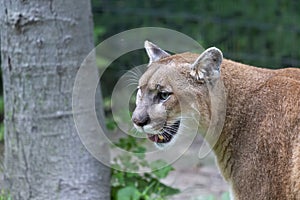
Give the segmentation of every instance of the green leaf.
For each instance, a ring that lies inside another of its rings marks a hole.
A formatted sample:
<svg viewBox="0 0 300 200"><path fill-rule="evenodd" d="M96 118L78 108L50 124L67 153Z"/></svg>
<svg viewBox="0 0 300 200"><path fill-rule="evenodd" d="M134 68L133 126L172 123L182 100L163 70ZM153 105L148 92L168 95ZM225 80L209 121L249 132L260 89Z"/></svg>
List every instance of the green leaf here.
<svg viewBox="0 0 300 200"><path fill-rule="evenodd" d="M117 172L112 174L111 180L112 182L112 186L121 186L125 185L124 174L123 172L117 171Z"/></svg>
<svg viewBox="0 0 300 200"><path fill-rule="evenodd" d="M118 191L117 194L117 200L139 200L139 199L141 196L140 192L134 187L130 186L123 188Z"/></svg>
<svg viewBox="0 0 300 200"><path fill-rule="evenodd" d="M152 172L157 178L161 179L164 178L168 175L170 171L174 170L174 168L166 163L165 161L161 160L157 160L155 161L151 163L150 164L150 168L154 171Z"/></svg>
<svg viewBox="0 0 300 200"><path fill-rule="evenodd" d="M160 182L157 185L156 189L155 190L159 192L155 192L159 195L162 196L167 196L174 195L180 193L180 190L166 185Z"/></svg>

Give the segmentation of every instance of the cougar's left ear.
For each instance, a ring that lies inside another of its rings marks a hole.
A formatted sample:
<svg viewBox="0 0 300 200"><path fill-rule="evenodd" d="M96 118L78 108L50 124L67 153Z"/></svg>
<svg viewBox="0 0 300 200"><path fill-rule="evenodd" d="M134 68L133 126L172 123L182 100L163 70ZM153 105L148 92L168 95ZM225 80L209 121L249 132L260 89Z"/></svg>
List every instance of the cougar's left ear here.
<svg viewBox="0 0 300 200"><path fill-rule="evenodd" d="M144 46L148 55L149 59L149 65L153 62L160 60L162 58L170 56L171 55L160 48L156 45L146 40L144 43Z"/></svg>
<svg viewBox="0 0 300 200"><path fill-rule="evenodd" d="M217 48L215 47L211 47L204 51L191 66L191 71L190 73L192 77L199 81L207 81L214 80L220 77L220 66L222 62L223 58L222 52Z"/></svg>

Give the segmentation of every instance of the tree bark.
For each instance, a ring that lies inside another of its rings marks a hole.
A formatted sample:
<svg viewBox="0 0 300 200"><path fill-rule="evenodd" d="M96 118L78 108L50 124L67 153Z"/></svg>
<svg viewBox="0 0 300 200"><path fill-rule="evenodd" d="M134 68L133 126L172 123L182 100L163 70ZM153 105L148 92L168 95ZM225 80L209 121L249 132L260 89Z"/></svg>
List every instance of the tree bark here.
<svg viewBox="0 0 300 200"><path fill-rule="evenodd" d="M1 51L5 106L5 157L4 161L5 173L5 183L14 200L23 199L45 200L52 199L84 200L101 199L105 200L110 198L110 186L109 182L110 170L90 155L82 144L77 134L72 114L72 91L76 73L85 57L93 47L93 27L90 2L86 0L65 0L61 1L47 0L0 0L1 40Z"/></svg>

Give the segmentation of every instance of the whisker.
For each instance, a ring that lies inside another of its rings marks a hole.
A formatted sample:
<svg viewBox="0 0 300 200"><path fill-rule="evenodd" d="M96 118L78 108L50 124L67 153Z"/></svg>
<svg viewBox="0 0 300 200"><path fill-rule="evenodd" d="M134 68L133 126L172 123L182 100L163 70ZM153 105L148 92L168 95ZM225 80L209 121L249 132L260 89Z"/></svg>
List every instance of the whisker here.
<svg viewBox="0 0 300 200"><path fill-rule="evenodd" d="M168 139L166 140L170 140L172 138L173 134L170 134L166 132L165 131L162 135Z"/></svg>
<svg viewBox="0 0 300 200"><path fill-rule="evenodd" d="M165 136L168 135L169 137L169 135L173 136L175 134L173 133L172 133L165 129L162 130L165 131L161 134Z"/></svg>
<svg viewBox="0 0 300 200"><path fill-rule="evenodd" d="M129 132L138 132L138 131L133 125L129 130Z"/></svg>
<svg viewBox="0 0 300 200"><path fill-rule="evenodd" d="M137 87L138 83L133 82L135 83L128 83L126 87L131 87L129 86L136 85Z"/></svg>
<svg viewBox="0 0 300 200"><path fill-rule="evenodd" d="M135 82L134 83L138 84L138 80L136 79L129 78L131 79L127 79L126 81L127 85L129 83Z"/></svg>
<svg viewBox="0 0 300 200"><path fill-rule="evenodd" d="M127 75L126 78L134 80L139 80L139 77L136 77L132 75L128 76L130 75Z"/></svg>
<svg viewBox="0 0 300 200"><path fill-rule="evenodd" d="M127 72L130 73L130 74L135 76L136 77L140 77L143 73L141 69L135 67L135 68L132 69Z"/></svg>
<svg viewBox="0 0 300 200"><path fill-rule="evenodd" d="M195 122L196 123L198 123L199 119L198 121L195 117L185 117L187 118L182 118L183 121L186 121L191 120Z"/></svg>
<svg viewBox="0 0 300 200"><path fill-rule="evenodd" d="M128 75L127 74L126 78L134 80L139 80L139 77L138 77L131 75L130 76Z"/></svg>
<svg viewBox="0 0 300 200"><path fill-rule="evenodd" d="M173 131L177 131L179 129L175 128L174 128L170 126L165 126L164 129L167 129Z"/></svg>

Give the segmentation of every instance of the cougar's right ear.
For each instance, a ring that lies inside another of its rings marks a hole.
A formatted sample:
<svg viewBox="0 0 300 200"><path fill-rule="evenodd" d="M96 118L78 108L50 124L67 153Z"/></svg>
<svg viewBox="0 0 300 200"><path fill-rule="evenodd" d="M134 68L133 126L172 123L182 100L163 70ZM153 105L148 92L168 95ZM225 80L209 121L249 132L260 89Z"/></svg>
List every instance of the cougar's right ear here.
<svg viewBox="0 0 300 200"><path fill-rule="evenodd" d="M162 58L164 58L170 56L170 54L160 48L156 45L146 40L144 43L144 48L145 48L149 58L149 65L153 62L160 60Z"/></svg>

